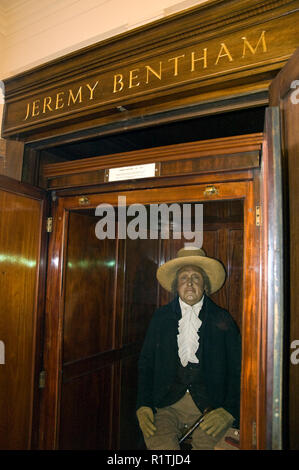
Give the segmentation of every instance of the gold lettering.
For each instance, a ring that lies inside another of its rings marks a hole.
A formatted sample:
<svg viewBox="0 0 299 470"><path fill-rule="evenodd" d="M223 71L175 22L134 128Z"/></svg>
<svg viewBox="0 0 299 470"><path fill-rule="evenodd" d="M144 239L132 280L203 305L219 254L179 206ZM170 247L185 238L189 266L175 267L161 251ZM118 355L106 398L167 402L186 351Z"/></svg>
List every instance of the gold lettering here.
<svg viewBox="0 0 299 470"><path fill-rule="evenodd" d="M27 120L29 116L30 110L30 103L28 103L27 106L26 111L26 115L24 119L25 120Z"/></svg>
<svg viewBox="0 0 299 470"><path fill-rule="evenodd" d="M92 100L93 100L93 95L94 91L97 86L99 82L97 81L92 88L87 82L86 86L89 90L90 91L90 95L89 99Z"/></svg>
<svg viewBox="0 0 299 470"><path fill-rule="evenodd" d="M162 79L162 63L160 60L160 68L159 73L154 70L151 66L147 65L144 67L146 67L146 71L147 75L146 76L146 84L150 83L149 82L149 72L150 72L154 75L160 80Z"/></svg>
<svg viewBox="0 0 299 470"><path fill-rule="evenodd" d="M138 72L140 70L138 69L133 69L135 70L130 70L129 73L129 88L136 87L138 87L140 84L140 82L134 84L133 81L134 79L138 79L138 75L134 75L133 76L134 72Z"/></svg>
<svg viewBox="0 0 299 470"><path fill-rule="evenodd" d="M242 37L243 41L244 41L243 46L243 53L242 58L244 58L246 54L246 45L250 51L253 55L255 54L260 43L261 41L262 45L262 48L263 52L267 52L267 48L265 38L265 32L267 31L263 31L260 36L255 48L253 48L249 42L246 37Z"/></svg>
<svg viewBox="0 0 299 470"><path fill-rule="evenodd" d="M53 99L49 96L44 98L43 109L43 113L46 113L46 107L49 111L53 111L53 110L50 105L52 100Z"/></svg>
<svg viewBox="0 0 299 470"><path fill-rule="evenodd" d="M39 107L40 99L36 99L38 100L33 101L32 106L32 117L37 116L38 116L40 112Z"/></svg>
<svg viewBox="0 0 299 470"><path fill-rule="evenodd" d="M228 57L229 59L229 61L233 61L233 59L225 43L221 43L221 48L219 52L218 56L216 60L215 65L217 65L220 58L223 57ZM224 49L225 53L223 54L222 52Z"/></svg>
<svg viewBox="0 0 299 470"><path fill-rule="evenodd" d="M114 75L114 86L113 93L119 92L123 90L124 85L123 80L123 75L121 74L118 74ZM117 85L120 85L119 89L117 89Z"/></svg>
<svg viewBox="0 0 299 470"><path fill-rule="evenodd" d="M167 60L169 61L169 62L173 60L174 60L174 76L177 76L178 74L178 61L180 58L184 58L185 56L185 54L182 54L184 55L174 57Z"/></svg>
<svg viewBox="0 0 299 470"><path fill-rule="evenodd" d="M64 92L59 92L58 94L57 92L56 99L56 105L55 109L58 110L56 109L61 109L65 106L64 105L63 99L61 95L64 95Z"/></svg>
<svg viewBox="0 0 299 470"><path fill-rule="evenodd" d="M97 95L97 88L100 84L99 80L95 80L95 78L90 78L90 83L84 82L81 86L77 85L75 91L71 89L59 92L52 96L44 96L40 99L25 103L25 116L23 121L30 120L31 117L35 117L57 110L63 109L65 106L78 105L86 99L94 100ZM145 83L148 84L152 82L156 83L157 80L162 81L162 63L164 68L166 63L162 58L156 57L154 65L141 65L137 63L139 67L128 71L128 82L126 82L127 76L121 73L114 74L113 79L113 94L121 92L128 88L129 89L141 86L143 78L143 66L145 69ZM267 52L266 35L266 30L256 33L254 40L250 39L246 36L241 37L242 43L242 58L249 57L261 53ZM199 44L191 53L191 59L189 73L197 70L206 69L208 66L208 47L201 47ZM188 48L184 54L174 56L168 59L168 72L175 77L184 70L189 67L189 63L184 66L184 59L189 62L189 56L186 60ZM234 61L232 54L224 41L219 44L218 54L215 60L215 65L219 65L221 58L226 58L227 63ZM166 69L163 69L164 74Z"/></svg>
<svg viewBox="0 0 299 470"><path fill-rule="evenodd" d="M204 53L203 56L196 59L195 58L195 52L192 52L191 55L191 71L192 73L195 69L195 62L197 62L203 60L203 68L207 68L207 48L205 48L203 49Z"/></svg>
<svg viewBox="0 0 299 470"><path fill-rule="evenodd" d="M74 97L73 92L70 88L69 90L68 105L69 107L71 103L71 99L73 102L73 104L75 104L79 96L79 101L81 104L82 100L82 86L80 86L77 93L76 97Z"/></svg>

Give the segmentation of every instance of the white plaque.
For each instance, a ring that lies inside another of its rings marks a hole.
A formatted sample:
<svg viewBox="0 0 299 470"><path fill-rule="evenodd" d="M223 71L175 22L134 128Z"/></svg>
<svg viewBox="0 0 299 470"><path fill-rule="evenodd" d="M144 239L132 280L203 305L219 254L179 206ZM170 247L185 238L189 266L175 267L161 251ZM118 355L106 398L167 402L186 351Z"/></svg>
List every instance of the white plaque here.
<svg viewBox="0 0 299 470"><path fill-rule="evenodd" d="M121 167L109 169L108 174L108 182L133 179L142 178L146 178L155 176L155 163L149 163L151 164L132 165L134 166Z"/></svg>

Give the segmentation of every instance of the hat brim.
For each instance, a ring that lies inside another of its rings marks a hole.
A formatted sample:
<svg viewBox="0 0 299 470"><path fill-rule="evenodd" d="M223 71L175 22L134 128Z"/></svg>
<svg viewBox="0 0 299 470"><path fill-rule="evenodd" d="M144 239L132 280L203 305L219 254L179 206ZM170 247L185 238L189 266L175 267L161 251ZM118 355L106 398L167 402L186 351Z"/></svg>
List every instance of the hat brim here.
<svg viewBox="0 0 299 470"><path fill-rule="evenodd" d="M159 267L157 271L157 278L162 287L166 289L167 291L172 292L172 287L177 271L183 267L191 265L193 266L197 266L205 272L210 282L211 294L219 290L225 282L226 274L225 270L221 262L213 258L202 256L184 256L169 261Z"/></svg>

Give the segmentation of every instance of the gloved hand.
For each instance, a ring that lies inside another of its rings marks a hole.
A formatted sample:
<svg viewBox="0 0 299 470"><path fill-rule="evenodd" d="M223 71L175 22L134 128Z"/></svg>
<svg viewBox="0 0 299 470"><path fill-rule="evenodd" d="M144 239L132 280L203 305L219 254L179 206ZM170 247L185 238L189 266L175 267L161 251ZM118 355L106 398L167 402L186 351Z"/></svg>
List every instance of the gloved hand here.
<svg viewBox="0 0 299 470"><path fill-rule="evenodd" d="M140 427L144 436L148 438L149 437L155 434L156 428L154 425L154 416L153 412L151 408L146 406L144 406L139 408L136 412Z"/></svg>
<svg viewBox="0 0 299 470"><path fill-rule="evenodd" d="M200 428L204 431L209 435L216 437L222 432L230 427L234 421L234 417L228 412L223 408L218 408L213 410L207 414L200 425Z"/></svg>

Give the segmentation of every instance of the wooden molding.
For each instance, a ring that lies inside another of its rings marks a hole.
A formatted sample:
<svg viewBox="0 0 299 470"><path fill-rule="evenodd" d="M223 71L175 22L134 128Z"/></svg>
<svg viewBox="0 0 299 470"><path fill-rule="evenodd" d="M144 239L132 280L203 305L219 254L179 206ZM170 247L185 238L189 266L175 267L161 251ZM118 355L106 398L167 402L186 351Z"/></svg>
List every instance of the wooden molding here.
<svg viewBox="0 0 299 470"><path fill-rule="evenodd" d="M290 81L289 77L298 76L299 70L299 49L297 49L282 71L278 74L276 78L272 83L270 87L270 106L279 106L281 97L284 97L296 89L297 83L295 79ZM295 88L290 87L294 81ZM296 93L295 99L298 100L298 93Z"/></svg>
<svg viewBox="0 0 299 470"><path fill-rule="evenodd" d="M6 140L1 138L0 139L0 174L5 174L5 165L6 147Z"/></svg>
<svg viewBox="0 0 299 470"><path fill-rule="evenodd" d="M260 151L263 137L263 133L257 133L248 135L215 139L166 146L109 155L88 158L67 162L48 164L43 166L43 177L48 178L69 174L80 174L86 172L110 168L133 165L150 162L161 161L185 160L192 158L199 158L207 156L226 155L242 152Z"/></svg>
<svg viewBox="0 0 299 470"><path fill-rule="evenodd" d="M259 17L259 22L271 11L271 18L275 16L279 17L281 12L277 9L287 6L289 11L295 9L297 2L293 0L258 1L246 0L212 0L208 2L134 29L86 47L62 57L31 69L15 76L5 79L6 95L9 99L11 91L14 95L21 93L49 85L53 87L53 82L85 77L87 73L95 69L126 61L128 57L134 58L141 53L145 59L145 53L169 46L176 50L178 41L182 42L191 38L193 43L198 36L205 39L219 35L221 36L227 28L231 29L237 27L247 26L250 20L254 25ZM74 70L74 65L77 60L81 61L80 67ZM34 79L38 73L39 79L37 83Z"/></svg>
<svg viewBox="0 0 299 470"><path fill-rule="evenodd" d="M0 139L0 175L4 175L17 180L21 182L23 162L24 143L21 141L16 141L10 140Z"/></svg>
<svg viewBox="0 0 299 470"><path fill-rule="evenodd" d="M49 189L58 189L74 187L93 186L99 184L107 185L106 172L112 168L151 163L156 163L156 172L155 177L149 179L153 185L153 179L171 177L178 175L189 175L220 174L226 172L252 170L260 166L260 154L263 134L257 133L255 134L215 139L160 147L111 155L107 155L77 160L59 163L46 164L42 166L40 177L43 185Z"/></svg>
<svg viewBox="0 0 299 470"><path fill-rule="evenodd" d="M6 153L6 140L1 138L0 139L0 157L5 157Z"/></svg>

